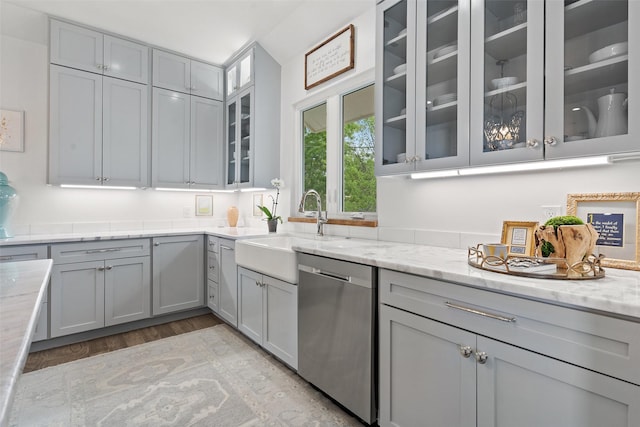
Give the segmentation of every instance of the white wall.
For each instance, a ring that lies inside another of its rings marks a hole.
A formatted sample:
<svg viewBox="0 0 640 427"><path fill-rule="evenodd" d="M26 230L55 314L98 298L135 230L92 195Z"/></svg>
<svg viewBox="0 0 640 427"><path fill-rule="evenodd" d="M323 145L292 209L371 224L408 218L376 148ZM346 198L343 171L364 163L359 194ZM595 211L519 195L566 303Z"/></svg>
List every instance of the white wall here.
<svg viewBox="0 0 640 427"><path fill-rule="evenodd" d="M4 2L0 2L1 25L0 56L0 107L25 111L25 149L24 153L0 152L0 170L8 176L11 184L19 193L19 204L12 218L10 229L16 234L24 234L54 231L92 230L107 231L111 229L171 227L180 227L192 224L226 225L226 207L237 203L237 196L233 194L214 193L214 217L195 217L195 193L159 192L152 190L137 190L133 191L64 189L47 185L48 107L48 23L46 15Z"/></svg>
<svg viewBox="0 0 640 427"><path fill-rule="evenodd" d="M378 178L378 231L367 231L352 227L346 231L337 226L329 227L334 233L392 240L434 244L443 246L464 248L486 239L499 239L503 221L543 221L541 205L558 205L565 213L567 193L621 192L640 191L640 161L634 160L608 166L568 170L522 173L416 181L403 178ZM336 85L375 65L375 6L370 11L350 21L356 26L356 69L310 91L305 91L303 80L304 73L303 62L305 51L297 53L294 60L282 65L282 139L281 173L288 182L295 185L295 168L291 168L292 158L300 159L299 143L294 131L298 117L293 106L304 102L331 85ZM300 188L295 188L286 195L296 205L301 193ZM327 37L350 22L327 26Z"/></svg>

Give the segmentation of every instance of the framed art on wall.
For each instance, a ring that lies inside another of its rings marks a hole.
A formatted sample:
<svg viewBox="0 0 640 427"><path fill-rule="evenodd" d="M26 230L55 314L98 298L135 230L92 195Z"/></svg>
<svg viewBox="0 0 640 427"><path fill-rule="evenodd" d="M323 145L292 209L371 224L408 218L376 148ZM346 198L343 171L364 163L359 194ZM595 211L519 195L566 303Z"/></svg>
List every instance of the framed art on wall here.
<svg viewBox="0 0 640 427"><path fill-rule="evenodd" d="M354 26L351 24L332 36L321 44L308 52L305 56L305 89L308 90L341 74L354 68L355 64L354 59Z"/></svg>
<svg viewBox="0 0 640 427"><path fill-rule="evenodd" d="M0 112L0 150L5 151L24 152L24 111L17 111L1 109Z"/></svg>
<svg viewBox="0 0 640 427"><path fill-rule="evenodd" d="M595 228L599 235L596 245L597 252L605 257L601 261L603 266L632 270L640 270L640 192L630 192L626 193L601 193L579 194L567 194L567 215L576 216Z"/></svg>
<svg viewBox="0 0 640 427"><path fill-rule="evenodd" d="M213 196L209 195L196 195L195 198L196 209L195 212L196 216L213 216Z"/></svg>

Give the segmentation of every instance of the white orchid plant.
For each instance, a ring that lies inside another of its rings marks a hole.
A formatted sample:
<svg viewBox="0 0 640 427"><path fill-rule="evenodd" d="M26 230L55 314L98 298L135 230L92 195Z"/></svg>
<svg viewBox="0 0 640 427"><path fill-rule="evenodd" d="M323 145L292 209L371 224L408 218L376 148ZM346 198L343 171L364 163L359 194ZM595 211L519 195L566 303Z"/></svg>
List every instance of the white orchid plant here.
<svg viewBox="0 0 640 427"><path fill-rule="evenodd" d="M279 178L275 178L271 180L271 184L276 190L276 195L275 199L272 195L269 195L272 201L272 207L270 211L266 206L256 205L266 216L266 220L279 220L282 224L282 217L276 215L277 208L280 191L281 188L284 188L284 181Z"/></svg>

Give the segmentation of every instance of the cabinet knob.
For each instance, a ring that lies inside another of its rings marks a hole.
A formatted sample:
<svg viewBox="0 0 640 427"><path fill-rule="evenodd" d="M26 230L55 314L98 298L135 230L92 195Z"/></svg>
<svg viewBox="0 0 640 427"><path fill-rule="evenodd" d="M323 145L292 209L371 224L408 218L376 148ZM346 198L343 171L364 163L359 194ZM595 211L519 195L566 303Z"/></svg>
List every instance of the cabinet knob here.
<svg viewBox="0 0 640 427"><path fill-rule="evenodd" d="M539 141L536 139L530 139L526 141L526 147L530 149L537 148L539 145Z"/></svg>
<svg viewBox="0 0 640 427"><path fill-rule="evenodd" d="M97 64L96 62L95 66L97 69L102 70L104 69L104 66L101 64Z"/></svg>
<svg viewBox="0 0 640 427"><path fill-rule="evenodd" d="M155 247L156 245L156 247L160 245L160 243L159 242L155 242L154 245Z"/></svg>
<svg viewBox="0 0 640 427"><path fill-rule="evenodd" d="M193 91L197 91L197 88L194 86L193 86L189 88Z"/></svg>
<svg viewBox="0 0 640 427"><path fill-rule="evenodd" d="M459 349L461 355L465 358L469 358L473 353L473 351L471 347L469 346L460 346Z"/></svg>
<svg viewBox="0 0 640 427"><path fill-rule="evenodd" d="M481 364L485 364L487 362L488 356L486 352L477 352L476 350L475 357L477 362Z"/></svg>
<svg viewBox="0 0 640 427"><path fill-rule="evenodd" d="M110 265L106 267L106 270L112 270L113 266Z"/></svg>
<svg viewBox="0 0 640 427"><path fill-rule="evenodd" d="M96 177L95 179L96 181L100 181L103 179L100 177Z"/></svg>
<svg viewBox="0 0 640 427"><path fill-rule="evenodd" d="M102 69L105 71L109 71L110 70L110 66L108 65L103 65Z"/></svg>
<svg viewBox="0 0 640 427"><path fill-rule="evenodd" d="M213 265L209 266L209 269L213 270L215 267L216 266Z"/></svg>
<svg viewBox="0 0 640 427"><path fill-rule="evenodd" d="M555 146L557 143L557 139L554 137L545 137L544 140L544 144L548 146Z"/></svg>
<svg viewBox="0 0 640 427"><path fill-rule="evenodd" d="M107 182L110 181L110 178L106 177L108 178L103 178L103 181Z"/></svg>
<svg viewBox="0 0 640 427"><path fill-rule="evenodd" d="M103 271L106 269L103 267L99 267L98 266L97 271Z"/></svg>

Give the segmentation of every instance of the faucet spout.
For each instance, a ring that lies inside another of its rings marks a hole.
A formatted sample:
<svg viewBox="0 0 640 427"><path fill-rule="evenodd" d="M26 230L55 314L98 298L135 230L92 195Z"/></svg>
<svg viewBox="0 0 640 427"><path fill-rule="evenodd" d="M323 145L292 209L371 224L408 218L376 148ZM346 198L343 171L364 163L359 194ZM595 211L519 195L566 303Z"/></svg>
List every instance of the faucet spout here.
<svg viewBox="0 0 640 427"><path fill-rule="evenodd" d="M318 211L317 212L317 236L324 236L323 229L323 225L327 222L327 218L322 216L322 204L321 197L317 191L312 188L304 193L301 199L298 210L300 212L305 212L305 203L307 196L311 195L315 197Z"/></svg>

